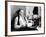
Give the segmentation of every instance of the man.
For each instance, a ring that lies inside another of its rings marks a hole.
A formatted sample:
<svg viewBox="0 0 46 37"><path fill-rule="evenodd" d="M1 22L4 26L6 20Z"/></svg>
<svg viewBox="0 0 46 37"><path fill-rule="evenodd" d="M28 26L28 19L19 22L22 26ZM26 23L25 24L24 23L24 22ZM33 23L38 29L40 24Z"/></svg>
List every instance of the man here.
<svg viewBox="0 0 46 37"><path fill-rule="evenodd" d="M11 31L15 31L15 26L14 28L15 24L14 26L16 17L19 17L19 13L21 9L20 9L16 11L13 18L12 17L11 24ZM15 22L19 25L21 24L19 22ZM18 18L18 20L19 20L19 19Z"/></svg>
<svg viewBox="0 0 46 37"><path fill-rule="evenodd" d="M17 17L15 19L14 28L17 29L22 28L20 27L25 27L26 23L24 19L24 10L20 9L21 10L17 13L19 13Z"/></svg>

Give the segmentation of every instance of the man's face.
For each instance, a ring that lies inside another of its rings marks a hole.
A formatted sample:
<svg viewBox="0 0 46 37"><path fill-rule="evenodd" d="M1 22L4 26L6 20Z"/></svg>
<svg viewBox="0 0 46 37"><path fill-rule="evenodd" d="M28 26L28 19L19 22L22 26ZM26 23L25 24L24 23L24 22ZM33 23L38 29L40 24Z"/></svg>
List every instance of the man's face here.
<svg viewBox="0 0 46 37"><path fill-rule="evenodd" d="M21 10L20 13L20 14L23 18L24 14L24 10Z"/></svg>
<svg viewBox="0 0 46 37"><path fill-rule="evenodd" d="M36 18L37 20L38 16L39 15L33 15L34 20Z"/></svg>

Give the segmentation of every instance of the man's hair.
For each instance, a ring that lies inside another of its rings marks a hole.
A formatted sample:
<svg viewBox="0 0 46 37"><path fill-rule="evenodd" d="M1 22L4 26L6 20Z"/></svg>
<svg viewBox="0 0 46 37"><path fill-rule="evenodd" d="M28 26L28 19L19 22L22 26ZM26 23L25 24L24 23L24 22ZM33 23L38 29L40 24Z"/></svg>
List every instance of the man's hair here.
<svg viewBox="0 0 46 37"><path fill-rule="evenodd" d="M33 12L34 16L36 13L38 16L38 7L36 7L38 6L34 7Z"/></svg>
<svg viewBox="0 0 46 37"><path fill-rule="evenodd" d="M15 16L18 16L21 10L22 9L18 9L15 13Z"/></svg>

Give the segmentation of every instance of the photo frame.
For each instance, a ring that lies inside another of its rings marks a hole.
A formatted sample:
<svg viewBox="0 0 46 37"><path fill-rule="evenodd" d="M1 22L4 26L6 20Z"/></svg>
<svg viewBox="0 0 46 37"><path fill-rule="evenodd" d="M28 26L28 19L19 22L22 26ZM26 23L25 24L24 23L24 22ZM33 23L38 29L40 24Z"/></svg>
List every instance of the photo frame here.
<svg viewBox="0 0 46 37"><path fill-rule="evenodd" d="M41 3L41 2L24 2L24 1L5 1L5 34L6 36L9 35L10 36L11 35L12 36L12 35L15 35L15 36L22 36L22 35L41 35L41 34L45 34L45 3ZM19 21L20 22L20 25L16 25L16 23L15 22L17 22L16 20L17 20L18 17L18 20L19 20L18 15L20 14L20 15L22 15L22 19L21 19L21 17L20 17L21 22ZM25 22L24 21L22 22L22 20L24 20L23 17L25 17L25 19L28 19ZM20 13L17 14L17 13L14 13L20 11ZM17 17L15 21L13 18ZM31 22L31 23L28 23L28 21ZM23 12L25 13L23 14ZM12 20L14 20L13 22ZM27 23L25 24L25 22ZM37 16L35 17L35 16ZM40 18L38 19L38 18ZM41 20L39 21L39 20ZM35 21L37 21L35 22ZM22 22L22 24L21 23ZM21 12L22 12L22 13ZM34 13L33 13L34 12ZM38 12L38 13L37 12ZM17 16L16 15L17 15ZM30 17L29 17L30 16ZM30 19L29 19L30 18ZM28 20L29 19L29 20ZM30 19L31 19L31 20ZM32 23L33 22L33 23ZM36 24L37 23L37 24Z"/></svg>

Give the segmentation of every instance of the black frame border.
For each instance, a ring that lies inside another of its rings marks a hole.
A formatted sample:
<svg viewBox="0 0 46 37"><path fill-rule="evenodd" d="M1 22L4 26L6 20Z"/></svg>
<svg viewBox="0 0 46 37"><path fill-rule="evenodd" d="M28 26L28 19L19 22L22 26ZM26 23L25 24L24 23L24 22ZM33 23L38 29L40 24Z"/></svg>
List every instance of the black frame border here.
<svg viewBox="0 0 46 37"><path fill-rule="evenodd" d="M23 36L34 35L41 35L45 34L45 3L43 2L33 2L21 1L5 1L5 36ZM7 20L8 22L7 17L8 19L7 14L7 6L8 2L15 2L26 3L32 3L39 4L43 4L44 6L44 33L40 33L34 34L28 34L16 35L7 35L7 31L8 33L7 28Z"/></svg>

